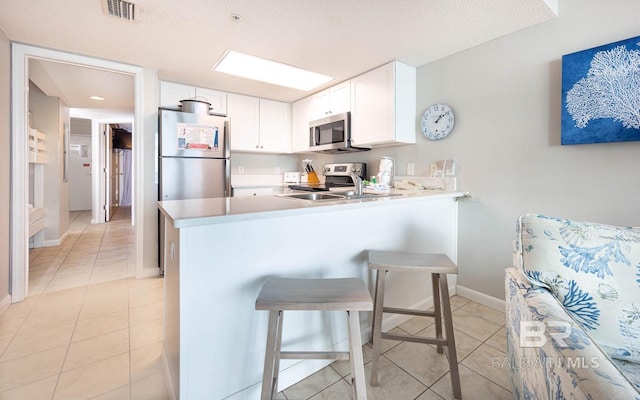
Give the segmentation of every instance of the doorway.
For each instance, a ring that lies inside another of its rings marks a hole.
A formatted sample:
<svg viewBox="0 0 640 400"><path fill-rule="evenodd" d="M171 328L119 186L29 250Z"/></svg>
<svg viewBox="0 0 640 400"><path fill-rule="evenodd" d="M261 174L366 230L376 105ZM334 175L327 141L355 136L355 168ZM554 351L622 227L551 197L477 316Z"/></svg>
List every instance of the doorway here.
<svg viewBox="0 0 640 400"><path fill-rule="evenodd" d="M24 300L28 294L28 240L28 198L29 200L27 145L28 109L27 95L29 80L29 64L31 60L49 60L87 68L126 74L133 77L135 98L134 124L136 131L145 132L145 127L149 130L151 138L156 126L148 120L145 125L145 116L156 112L157 96L157 77L155 71L149 71L139 67L48 49L12 43L12 71L11 84L14 89L11 94L12 112L11 143L12 186L11 209L11 266L11 299L12 303ZM135 135L133 162L134 189L132 213L135 226L136 272L137 277L153 276L158 274L154 247L144 243L144 230L155 232L155 222L148 216L146 225L143 210L153 201L142 196L146 191L151 192L150 188L143 188L145 175L150 175L154 172L144 165L145 147L153 148L151 143L145 143L143 135ZM92 169L94 174L98 172L95 162ZM97 147L93 141L94 155ZM136 170L136 165L140 165L140 169Z"/></svg>

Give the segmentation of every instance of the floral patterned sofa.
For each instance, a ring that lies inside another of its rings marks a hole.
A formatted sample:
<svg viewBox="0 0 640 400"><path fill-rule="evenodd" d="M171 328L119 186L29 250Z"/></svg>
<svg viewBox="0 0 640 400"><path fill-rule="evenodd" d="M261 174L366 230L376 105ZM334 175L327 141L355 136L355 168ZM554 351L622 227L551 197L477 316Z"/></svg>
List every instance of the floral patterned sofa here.
<svg viewBox="0 0 640 400"><path fill-rule="evenodd" d="M584 223L540 215L527 214L519 217L514 244L514 266L506 270L507 336L507 361L510 367L515 397L521 399L640 399L640 229L617 227L591 223Z"/></svg>

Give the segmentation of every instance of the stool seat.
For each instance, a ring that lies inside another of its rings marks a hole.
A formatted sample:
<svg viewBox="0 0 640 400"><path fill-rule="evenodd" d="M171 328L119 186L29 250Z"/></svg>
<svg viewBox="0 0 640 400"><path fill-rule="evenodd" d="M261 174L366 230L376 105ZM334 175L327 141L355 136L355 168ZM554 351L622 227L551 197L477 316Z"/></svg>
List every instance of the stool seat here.
<svg viewBox="0 0 640 400"><path fill-rule="evenodd" d="M360 330L359 311L373 311L373 302L363 279L353 278L319 279L303 279L272 277L266 280L256 300L255 306L256 310L269 310L269 319L261 400L271 400L277 390L280 359L329 359L350 361L353 399L366 400L366 389ZM285 310L342 311L346 313L349 339L349 351L281 351L282 338L283 316Z"/></svg>
<svg viewBox="0 0 640 400"><path fill-rule="evenodd" d="M458 267L452 262L450 258L443 254L417 253L390 251L377 251L371 250L369 253L369 268L379 270L396 271L458 274Z"/></svg>
<svg viewBox="0 0 640 400"><path fill-rule="evenodd" d="M256 300L256 310L300 310L371 311L373 308L371 296L362 279L354 278L319 279L302 279L273 277L266 281Z"/></svg>

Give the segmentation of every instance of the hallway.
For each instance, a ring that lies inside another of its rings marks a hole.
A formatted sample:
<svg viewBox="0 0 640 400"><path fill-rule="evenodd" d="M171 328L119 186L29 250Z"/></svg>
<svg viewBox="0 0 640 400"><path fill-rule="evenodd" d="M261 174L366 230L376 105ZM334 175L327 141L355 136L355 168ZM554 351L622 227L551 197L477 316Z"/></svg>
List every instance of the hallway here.
<svg viewBox="0 0 640 400"><path fill-rule="evenodd" d="M30 250L30 264L29 296L25 301L11 305L0 317L0 400L9 399L167 399L167 394L162 369L163 319L164 291L162 278L135 279L135 255L129 209L120 207L111 223L90 225L90 212L72 212L70 233L60 246Z"/></svg>

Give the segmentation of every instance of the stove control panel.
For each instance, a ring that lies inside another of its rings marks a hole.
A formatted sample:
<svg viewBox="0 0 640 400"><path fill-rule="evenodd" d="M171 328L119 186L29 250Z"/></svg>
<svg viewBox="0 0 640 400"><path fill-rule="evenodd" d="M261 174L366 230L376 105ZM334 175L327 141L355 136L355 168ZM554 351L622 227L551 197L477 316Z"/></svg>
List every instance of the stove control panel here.
<svg viewBox="0 0 640 400"><path fill-rule="evenodd" d="M348 176L354 173L359 175L364 179L366 176L366 163L335 163L333 164L325 164L323 170L323 175L328 176Z"/></svg>

